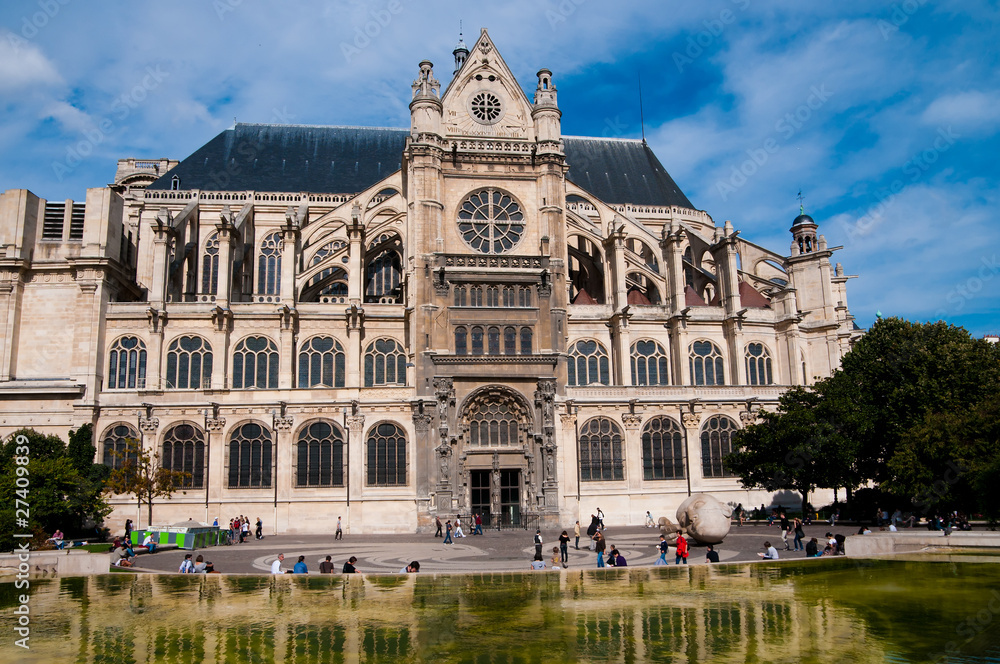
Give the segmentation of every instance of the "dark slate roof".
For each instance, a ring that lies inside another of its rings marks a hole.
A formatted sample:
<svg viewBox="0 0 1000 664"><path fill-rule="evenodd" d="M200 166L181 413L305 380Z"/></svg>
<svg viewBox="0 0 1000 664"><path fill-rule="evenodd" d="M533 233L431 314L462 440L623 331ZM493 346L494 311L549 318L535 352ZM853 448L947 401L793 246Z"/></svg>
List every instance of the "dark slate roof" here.
<svg viewBox="0 0 1000 664"><path fill-rule="evenodd" d="M171 179L177 175L182 189L267 191L352 194L364 190L399 169L408 129L238 123L215 137L148 187L155 190L171 189ZM693 207L645 143L635 140L564 137L565 152L570 169L567 178L606 203Z"/></svg>

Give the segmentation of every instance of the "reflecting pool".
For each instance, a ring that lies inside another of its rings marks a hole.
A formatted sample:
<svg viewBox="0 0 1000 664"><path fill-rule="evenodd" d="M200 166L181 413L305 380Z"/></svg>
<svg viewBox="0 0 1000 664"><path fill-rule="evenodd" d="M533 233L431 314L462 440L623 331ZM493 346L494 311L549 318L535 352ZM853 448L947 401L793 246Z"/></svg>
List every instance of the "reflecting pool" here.
<svg viewBox="0 0 1000 664"><path fill-rule="evenodd" d="M490 574L329 577L117 574L33 581L31 651L15 648L9 627L1 649L3 662L282 662L468 662L472 663L557 662L1000 662L1000 565L996 556L937 556L870 560L840 559L780 563ZM0 604L8 627L18 592L10 583L0 584Z"/></svg>

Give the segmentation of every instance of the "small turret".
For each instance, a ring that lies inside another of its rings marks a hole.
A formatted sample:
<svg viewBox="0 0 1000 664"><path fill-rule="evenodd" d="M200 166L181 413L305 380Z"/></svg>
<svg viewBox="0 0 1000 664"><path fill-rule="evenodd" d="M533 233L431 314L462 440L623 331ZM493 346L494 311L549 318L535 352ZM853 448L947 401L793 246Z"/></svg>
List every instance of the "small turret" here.
<svg viewBox="0 0 1000 664"><path fill-rule="evenodd" d="M534 121L537 140L541 143L546 142L557 143L561 138L561 128L560 124L561 112L558 107L557 100L557 91L552 81L552 73L547 69L542 69L537 73L538 81L535 93L532 114Z"/></svg>
<svg viewBox="0 0 1000 664"><path fill-rule="evenodd" d="M455 68L452 76L457 75L467 59L469 54L469 50L463 39L463 35L460 31L460 36L459 41L454 50L453 53L455 60Z"/></svg>
<svg viewBox="0 0 1000 664"><path fill-rule="evenodd" d="M411 132L415 137L422 133L428 133L439 134L443 107L440 97L440 83L433 77L433 64L427 60L420 62L420 72L417 79L412 83L413 97L409 106L411 113Z"/></svg>
<svg viewBox="0 0 1000 664"><path fill-rule="evenodd" d="M817 243L816 230L818 226L815 221L800 208L800 215L796 217L790 230L793 235L793 255L799 255L811 253L815 251L819 248Z"/></svg>

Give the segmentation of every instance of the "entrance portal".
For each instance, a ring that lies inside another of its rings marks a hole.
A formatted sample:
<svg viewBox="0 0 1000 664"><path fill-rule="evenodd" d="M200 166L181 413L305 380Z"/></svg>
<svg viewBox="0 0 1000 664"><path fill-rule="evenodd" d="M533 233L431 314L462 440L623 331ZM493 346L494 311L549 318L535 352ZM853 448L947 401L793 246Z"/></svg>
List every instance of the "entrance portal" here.
<svg viewBox="0 0 1000 664"><path fill-rule="evenodd" d="M502 525L521 526L520 479L520 470L513 470L501 469L500 474L500 501Z"/></svg>
<svg viewBox="0 0 1000 664"><path fill-rule="evenodd" d="M489 526L492 524L491 517L491 471L487 470L472 470L470 474L470 484L471 490L470 503L472 514L481 514L484 525Z"/></svg>
<svg viewBox="0 0 1000 664"><path fill-rule="evenodd" d="M470 506L472 514L480 513L485 527L519 527L524 525L523 520L521 498L521 471L517 469L500 469L499 474L499 486L494 486L493 479L494 473L489 470L470 470ZM494 504L494 496L499 500Z"/></svg>

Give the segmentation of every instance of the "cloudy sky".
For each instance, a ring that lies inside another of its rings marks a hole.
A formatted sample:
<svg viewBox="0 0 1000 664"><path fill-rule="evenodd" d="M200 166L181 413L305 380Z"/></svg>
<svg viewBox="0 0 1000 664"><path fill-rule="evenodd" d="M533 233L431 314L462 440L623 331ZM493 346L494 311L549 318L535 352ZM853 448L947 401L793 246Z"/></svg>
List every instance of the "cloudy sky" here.
<svg viewBox="0 0 1000 664"><path fill-rule="evenodd" d="M996 156L1000 151L1000 8L995 0L907 0L893 3L847 0L831 3L748 0L663 1L515 0L494 3L422 2L403 0L346 1L177 0L167 3L90 3L79 0L7 0L0 12L0 190L25 187L48 199L83 198L85 189L111 182L118 157L183 158L219 132L238 121L407 127L410 86L422 58L434 61L438 78L448 79L461 19L470 46L484 25L525 89L533 91L538 68L553 70L566 135L640 137L638 78L642 81L646 139L690 199L720 223L728 218L749 239L787 253L800 190L811 213L849 275L849 305L864 328L880 312L916 320L948 320L977 334L1000 331L1000 171Z"/></svg>

